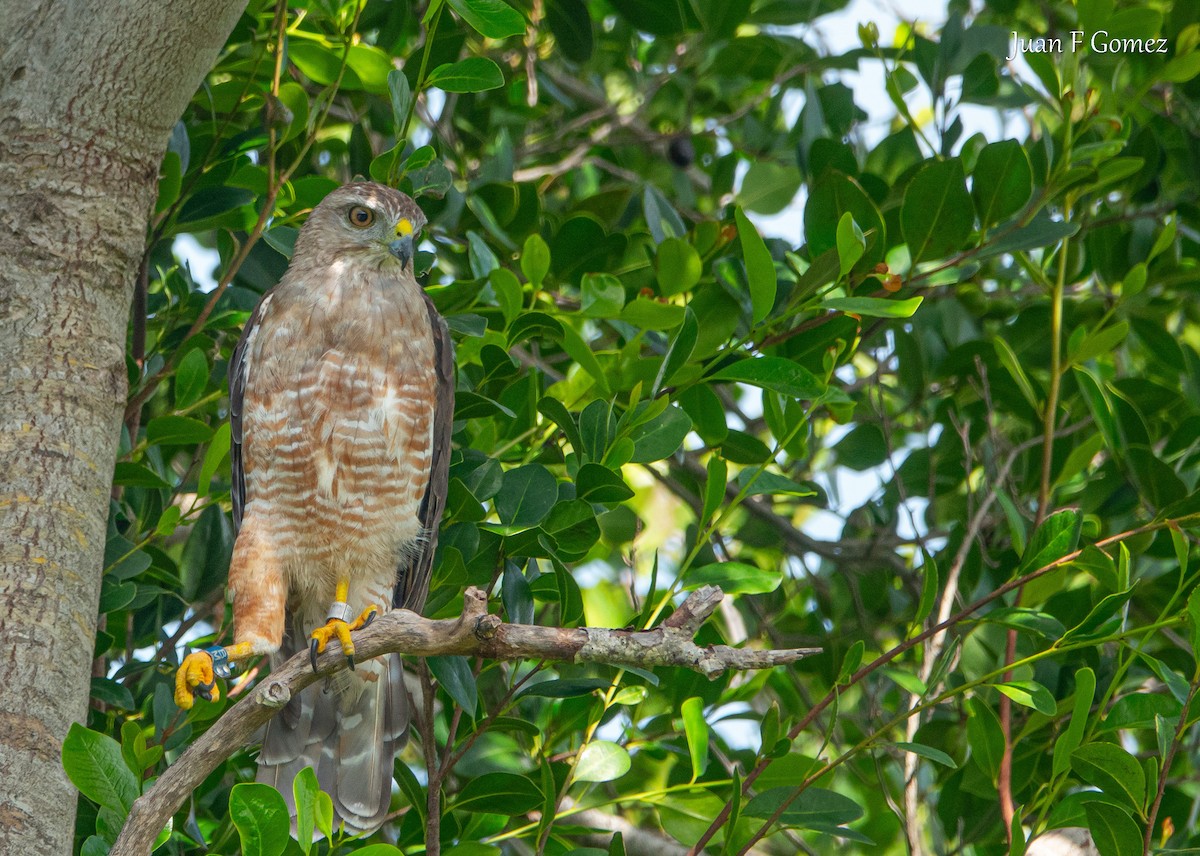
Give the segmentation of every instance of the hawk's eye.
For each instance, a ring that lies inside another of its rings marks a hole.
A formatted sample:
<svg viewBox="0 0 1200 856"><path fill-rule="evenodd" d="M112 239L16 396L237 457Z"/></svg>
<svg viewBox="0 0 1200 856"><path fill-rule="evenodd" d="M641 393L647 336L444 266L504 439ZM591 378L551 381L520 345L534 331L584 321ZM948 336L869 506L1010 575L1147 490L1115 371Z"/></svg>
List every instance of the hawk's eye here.
<svg viewBox="0 0 1200 856"><path fill-rule="evenodd" d="M375 219L375 213L370 209L363 206L354 206L349 210L348 215L349 222L354 226L360 228L366 228L372 225Z"/></svg>

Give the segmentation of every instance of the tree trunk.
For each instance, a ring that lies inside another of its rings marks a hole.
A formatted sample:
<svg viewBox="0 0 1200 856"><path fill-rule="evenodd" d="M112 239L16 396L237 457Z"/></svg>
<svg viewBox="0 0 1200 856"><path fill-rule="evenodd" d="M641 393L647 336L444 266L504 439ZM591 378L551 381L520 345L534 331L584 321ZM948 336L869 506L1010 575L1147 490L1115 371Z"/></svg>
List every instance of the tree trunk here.
<svg viewBox="0 0 1200 856"><path fill-rule="evenodd" d="M127 386L124 354L129 305L157 184L157 171L170 130L212 63L245 5L245 0L101 0L94 2L0 0L0 309L0 772L0 854L70 853L77 796L60 766L61 743L71 723L86 715L112 472Z"/></svg>

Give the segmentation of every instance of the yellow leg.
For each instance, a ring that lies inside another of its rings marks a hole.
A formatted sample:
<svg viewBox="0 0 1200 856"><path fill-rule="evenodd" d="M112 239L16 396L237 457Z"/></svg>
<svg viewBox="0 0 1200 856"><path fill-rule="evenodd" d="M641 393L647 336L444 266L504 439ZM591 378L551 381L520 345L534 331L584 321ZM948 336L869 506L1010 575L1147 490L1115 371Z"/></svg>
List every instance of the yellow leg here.
<svg viewBox="0 0 1200 856"><path fill-rule="evenodd" d="M317 628L311 635L310 658L313 670L317 672L317 656L324 651L329 641L336 638L341 645L351 670L355 665L354 657L355 649L350 633L366 626L376 617L378 610L373 604L364 609L353 622L346 621L350 614L348 604L349 584L348 580L342 579L337 582L335 593L335 602L331 607L328 620L325 625Z"/></svg>
<svg viewBox="0 0 1200 856"><path fill-rule="evenodd" d="M174 700L177 706L184 710L191 710L196 695L215 702L220 699L220 691L214 677L228 677L230 663L248 658L255 653L253 643L243 642L222 648L217 647L193 652L185 657L176 673Z"/></svg>

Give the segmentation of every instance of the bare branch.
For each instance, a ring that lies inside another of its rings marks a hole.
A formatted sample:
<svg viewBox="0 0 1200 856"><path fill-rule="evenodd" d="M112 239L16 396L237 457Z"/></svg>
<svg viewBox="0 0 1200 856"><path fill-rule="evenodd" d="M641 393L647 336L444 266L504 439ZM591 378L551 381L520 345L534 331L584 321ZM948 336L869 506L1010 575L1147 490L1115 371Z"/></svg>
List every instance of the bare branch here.
<svg viewBox="0 0 1200 856"><path fill-rule="evenodd" d="M643 667L665 665L689 668L712 678L727 670L759 669L792 663L821 649L755 650L718 645L698 647L691 638L724 597L718 587L706 586L692 593L660 627L643 631L596 628L559 628L505 623L487 612L487 594L473 587L466 589L462 615L455 619L429 620L405 609L391 612L355 634L356 653L360 661L388 653L402 653L420 656L455 655L479 656L499 660L528 659ZM317 673L310 669L307 652L298 653L219 718L134 804L111 856L142 856L149 853L154 839L191 792L225 759L252 739L253 735L300 690L344 667L345 659L336 643L319 657Z"/></svg>

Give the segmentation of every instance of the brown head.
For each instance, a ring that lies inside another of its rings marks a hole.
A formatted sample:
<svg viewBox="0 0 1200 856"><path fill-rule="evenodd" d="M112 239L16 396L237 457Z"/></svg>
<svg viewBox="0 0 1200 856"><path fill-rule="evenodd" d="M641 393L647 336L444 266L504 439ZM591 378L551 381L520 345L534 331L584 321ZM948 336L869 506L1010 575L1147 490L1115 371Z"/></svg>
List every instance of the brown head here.
<svg viewBox="0 0 1200 856"><path fill-rule="evenodd" d="M312 211L297 240L293 262L329 262L337 259L373 262L381 266L397 263L410 272L415 239L426 222L425 215L412 199L399 191L374 182L357 182L345 185L333 191Z"/></svg>

